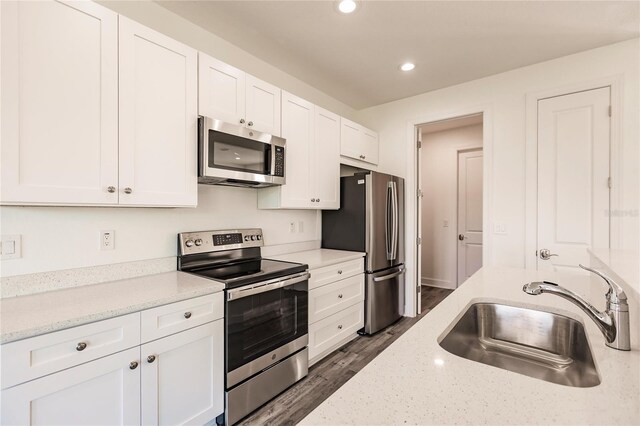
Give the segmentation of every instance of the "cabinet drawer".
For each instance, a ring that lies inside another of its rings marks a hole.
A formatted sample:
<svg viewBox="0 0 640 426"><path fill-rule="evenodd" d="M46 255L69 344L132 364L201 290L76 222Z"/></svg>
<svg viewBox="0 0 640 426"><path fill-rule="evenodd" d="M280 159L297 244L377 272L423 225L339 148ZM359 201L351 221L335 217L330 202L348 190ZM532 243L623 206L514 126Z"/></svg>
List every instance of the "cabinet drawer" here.
<svg viewBox="0 0 640 426"><path fill-rule="evenodd" d="M314 289L309 292L309 323L312 324L320 320L338 312L354 304L364 300L364 274L359 274L343 280L342 280L320 287Z"/></svg>
<svg viewBox="0 0 640 426"><path fill-rule="evenodd" d="M21 383L102 357L140 344L140 313L131 314L59 331L7 344L1 346L2 384L2 389Z"/></svg>
<svg viewBox="0 0 640 426"><path fill-rule="evenodd" d="M141 338L143 343L153 340L222 318L224 315L223 292L218 293L174 303L147 310L141 313Z"/></svg>
<svg viewBox="0 0 640 426"><path fill-rule="evenodd" d="M321 320L309 326L309 359L312 360L345 339L346 340L364 326L364 304L361 302L358 303L338 313Z"/></svg>
<svg viewBox="0 0 640 426"><path fill-rule="evenodd" d="M364 270L364 258L359 258L357 259L311 270L311 276L309 280L309 290L340 280L362 273Z"/></svg>

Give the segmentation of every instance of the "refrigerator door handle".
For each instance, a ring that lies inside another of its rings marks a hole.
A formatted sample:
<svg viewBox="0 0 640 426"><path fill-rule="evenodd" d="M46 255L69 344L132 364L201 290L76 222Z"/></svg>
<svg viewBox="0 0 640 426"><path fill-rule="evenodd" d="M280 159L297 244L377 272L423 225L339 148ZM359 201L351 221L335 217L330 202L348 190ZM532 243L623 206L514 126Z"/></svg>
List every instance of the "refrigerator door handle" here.
<svg viewBox="0 0 640 426"><path fill-rule="evenodd" d="M396 260L397 258L398 249L399 227L399 215L398 196L397 185L395 181L392 184L392 191L393 195L392 199L393 207L393 220L392 224L393 228L393 235L391 256L391 260Z"/></svg>
<svg viewBox="0 0 640 426"><path fill-rule="evenodd" d="M390 225L390 218L392 223L391 226L393 227L394 218L393 203L393 182L389 181L387 185L386 197L385 212L385 246L386 256L387 260L393 260L393 240L394 236L393 233L394 231L389 229Z"/></svg>
<svg viewBox="0 0 640 426"><path fill-rule="evenodd" d="M387 280L396 277L405 273L405 268L403 265L399 270L393 273L379 277L374 277L373 280L374 282L378 282Z"/></svg>

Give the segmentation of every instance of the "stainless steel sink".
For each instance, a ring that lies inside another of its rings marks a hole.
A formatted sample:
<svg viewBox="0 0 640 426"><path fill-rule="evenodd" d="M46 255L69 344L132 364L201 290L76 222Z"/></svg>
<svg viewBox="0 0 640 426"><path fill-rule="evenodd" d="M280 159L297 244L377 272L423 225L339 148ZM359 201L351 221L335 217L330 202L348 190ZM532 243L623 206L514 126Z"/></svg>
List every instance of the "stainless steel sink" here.
<svg viewBox="0 0 640 426"><path fill-rule="evenodd" d="M451 353L464 358L561 385L577 387L592 387L600 384L600 380L582 323L565 316L542 311L493 303L476 303L471 305L454 326L439 342L440 346Z"/></svg>

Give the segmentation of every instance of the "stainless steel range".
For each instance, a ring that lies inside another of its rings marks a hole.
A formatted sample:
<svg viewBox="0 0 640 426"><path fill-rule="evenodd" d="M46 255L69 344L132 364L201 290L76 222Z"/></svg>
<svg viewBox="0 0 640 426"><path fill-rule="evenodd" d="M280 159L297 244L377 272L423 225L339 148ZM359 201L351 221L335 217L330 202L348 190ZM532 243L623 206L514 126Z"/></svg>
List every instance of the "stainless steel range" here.
<svg viewBox="0 0 640 426"><path fill-rule="evenodd" d="M225 424L235 423L307 375L308 369L308 265L266 259L262 258L260 248L263 244L262 229L241 229L234 230L190 232L178 234L178 270L225 283L225 347L226 389Z"/></svg>

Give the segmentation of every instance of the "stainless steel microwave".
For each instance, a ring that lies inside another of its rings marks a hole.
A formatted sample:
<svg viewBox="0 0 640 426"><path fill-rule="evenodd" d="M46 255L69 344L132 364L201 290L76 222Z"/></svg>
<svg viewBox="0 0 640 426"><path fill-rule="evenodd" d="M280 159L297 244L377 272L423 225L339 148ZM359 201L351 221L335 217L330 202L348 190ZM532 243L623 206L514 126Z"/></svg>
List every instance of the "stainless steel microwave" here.
<svg viewBox="0 0 640 426"><path fill-rule="evenodd" d="M200 116L198 121L199 133L198 153L199 161L199 182L206 184L216 184L257 188L285 184L285 149L286 141L282 138L218 120Z"/></svg>

